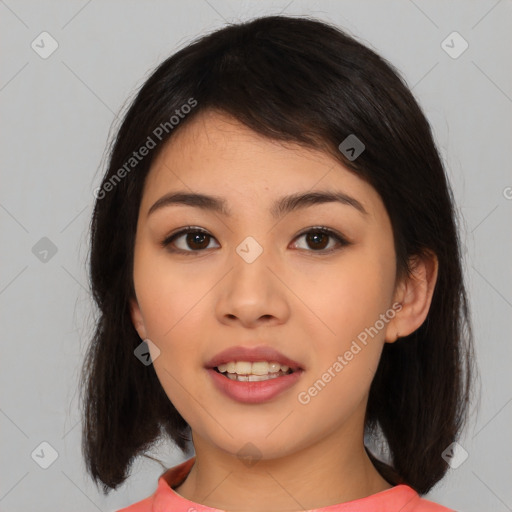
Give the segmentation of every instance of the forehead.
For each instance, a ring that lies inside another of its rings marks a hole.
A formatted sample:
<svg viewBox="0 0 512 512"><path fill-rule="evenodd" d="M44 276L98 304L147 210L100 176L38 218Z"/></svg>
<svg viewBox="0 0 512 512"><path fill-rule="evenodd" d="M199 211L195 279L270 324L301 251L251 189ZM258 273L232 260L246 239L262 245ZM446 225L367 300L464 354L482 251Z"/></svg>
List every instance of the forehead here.
<svg viewBox="0 0 512 512"><path fill-rule="evenodd" d="M296 143L277 141L262 136L226 114L208 111L200 114L176 133L165 145L153 163L146 179L143 201L146 209L163 194L176 189L228 197L235 201L263 202L266 197L275 197L297 192L313 191L317 189L341 191L357 198L369 213L383 207L379 194L371 186L327 152L304 147Z"/></svg>

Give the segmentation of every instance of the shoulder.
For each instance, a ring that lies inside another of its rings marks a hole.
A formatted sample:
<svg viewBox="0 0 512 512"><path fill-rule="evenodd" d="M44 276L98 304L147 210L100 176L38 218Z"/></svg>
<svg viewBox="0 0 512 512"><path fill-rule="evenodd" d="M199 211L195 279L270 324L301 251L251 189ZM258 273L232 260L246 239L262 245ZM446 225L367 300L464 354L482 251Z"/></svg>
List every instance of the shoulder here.
<svg viewBox="0 0 512 512"><path fill-rule="evenodd" d="M456 512L454 510L434 502L421 497L415 490L410 487L402 484L400 487L406 502L404 504L403 512Z"/></svg>
<svg viewBox="0 0 512 512"><path fill-rule="evenodd" d="M173 488L182 483L190 471L195 461L195 456L179 464L170 468L160 475L155 492L150 496L125 508L115 511L118 512L153 512L156 510L177 510L182 505L181 501L186 501L175 492Z"/></svg>
<svg viewBox="0 0 512 512"><path fill-rule="evenodd" d="M418 501L412 511L417 512L457 512L454 510L446 507L431 501L421 498L420 497Z"/></svg>
<svg viewBox="0 0 512 512"><path fill-rule="evenodd" d="M380 512L394 512L398 510L401 512L456 512L453 510L423 498L411 487L405 484L400 484L391 488L370 496L361 500L347 503L341 510L355 512L371 512L377 510ZM357 504L358 508L353 508Z"/></svg>

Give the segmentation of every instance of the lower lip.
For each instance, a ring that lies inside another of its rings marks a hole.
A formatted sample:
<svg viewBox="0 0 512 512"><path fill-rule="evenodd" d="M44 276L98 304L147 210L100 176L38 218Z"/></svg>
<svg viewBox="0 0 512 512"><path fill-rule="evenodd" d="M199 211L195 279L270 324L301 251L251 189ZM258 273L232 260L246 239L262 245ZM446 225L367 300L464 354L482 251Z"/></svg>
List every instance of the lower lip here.
<svg viewBox="0 0 512 512"><path fill-rule="evenodd" d="M209 368L207 370L213 380L214 384L220 391L233 400L244 403L261 403L270 400L291 387L297 382L303 372L302 370L298 370L286 375L264 381L257 381L253 382L232 380L213 369Z"/></svg>

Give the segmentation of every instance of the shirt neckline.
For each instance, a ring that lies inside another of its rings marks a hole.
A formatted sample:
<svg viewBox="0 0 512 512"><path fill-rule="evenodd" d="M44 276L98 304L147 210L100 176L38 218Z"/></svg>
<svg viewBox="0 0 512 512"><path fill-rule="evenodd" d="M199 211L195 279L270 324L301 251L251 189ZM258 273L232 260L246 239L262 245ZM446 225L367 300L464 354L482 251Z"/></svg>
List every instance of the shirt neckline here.
<svg viewBox="0 0 512 512"><path fill-rule="evenodd" d="M310 510L306 512L376 512L395 512L398 508L402 512L413 510L420 498L417 492L406 484L399 484L390 488L368 496L347 502ZM223 510L207 506L191 501L177 493L174 488L179 486L187 477L195 461L195 455L181 463L169 469L159 477L157 489L154 496L153 507L153 512L164 512L168 510L175 512L188 512L192 510L199 512L224 512Z"/></svg>

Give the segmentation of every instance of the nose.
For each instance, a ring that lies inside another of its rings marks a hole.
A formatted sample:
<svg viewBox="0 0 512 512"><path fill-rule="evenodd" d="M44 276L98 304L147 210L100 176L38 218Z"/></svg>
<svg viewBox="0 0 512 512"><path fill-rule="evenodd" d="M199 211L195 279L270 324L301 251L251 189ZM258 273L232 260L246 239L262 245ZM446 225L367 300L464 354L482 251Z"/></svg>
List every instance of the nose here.
<svg viewBox="0 0 512 512"><path fill-rule="evenodd" d="M290 314L289 291L282 280L282 270L276 260L271 258L270 251L264 250L259 256L252 261L235 252L231 261L234 267L221 282L219 288L220 292L215 306L217 317L221 323L231 325L238 323L247 328L254 328L261 325L279 325L286 322Z"/></svg>

